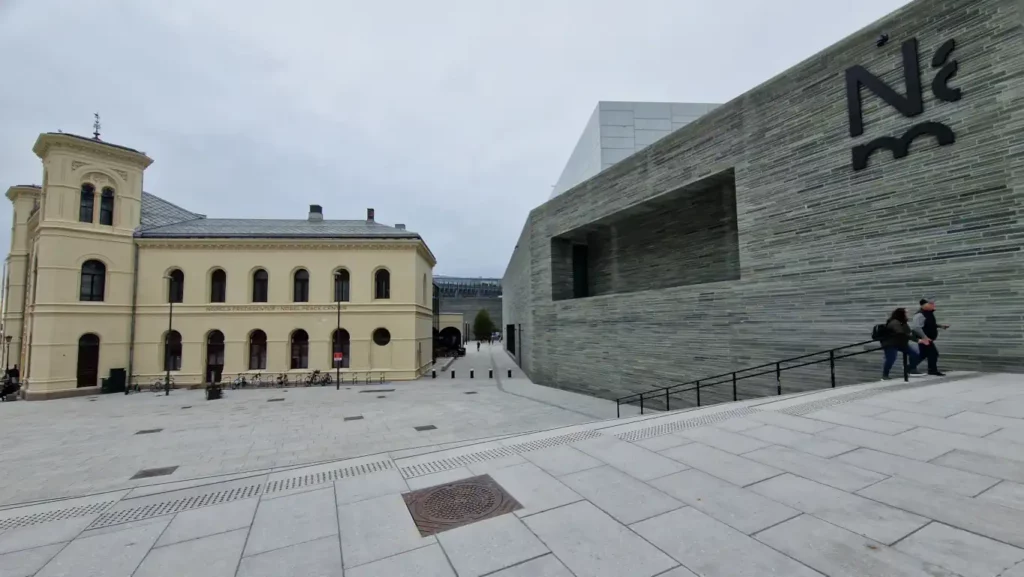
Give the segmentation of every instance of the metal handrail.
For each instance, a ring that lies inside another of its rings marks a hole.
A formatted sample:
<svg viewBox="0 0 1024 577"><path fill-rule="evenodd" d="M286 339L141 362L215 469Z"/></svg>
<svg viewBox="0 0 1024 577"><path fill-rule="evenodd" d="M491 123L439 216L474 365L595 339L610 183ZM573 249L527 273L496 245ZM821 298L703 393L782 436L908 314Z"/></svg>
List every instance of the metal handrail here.
<svg viewBox="0 0 1024 577"><path fill-rule="evenodd" d="M733 391L733 401L738 400L737 381L774 373L776 377L778 395L782 395L781 373L784 371L822 363L829 362L831 387L836 388L835 361L881 350L881 346L845 354L837 355L838 351L871 344L877 341L869 340L750 367L665 387L661 387L639 393L635 393L616 399L617 418L621 416L620 411L621 405L639 401L642 415L644 411L644 400L664 396L665 400L666 410L670 410L670 394L691 391L696 391L697 407L701 406L700 397L700 390L704 388L731 383ZM826 354L828 358L813 360L794 365L782 366L784 364ZM907 353L903 352L903 365L904 381L909 381ZM708 382L727 377L729 379L716 382ZM752 374L742 374L748 372L766 369Z"/></svg>

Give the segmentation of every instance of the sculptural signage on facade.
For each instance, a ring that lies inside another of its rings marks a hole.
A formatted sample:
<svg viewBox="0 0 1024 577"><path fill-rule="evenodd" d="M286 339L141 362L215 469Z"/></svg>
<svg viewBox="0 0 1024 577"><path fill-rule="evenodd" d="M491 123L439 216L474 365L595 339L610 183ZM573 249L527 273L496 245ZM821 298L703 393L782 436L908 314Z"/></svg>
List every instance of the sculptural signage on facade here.
<svg viewBox="0 0 1024 577"><path fill-rule="evenodd" d="M866 88L909 119L924 113L924 106L917 38L911 38L902 44L903 73L906 95L902 94L860 65L849 67L845 74L850 136L855 137L864 134L864 125L861 94L861 87ZM933 135L941 147L955 143L955 135L952 129L943 123L935 121L926 121L911 126L900 136L883 136L852 148L852 166L855 171L865 169L871 156L876 150L887 149L892 152L894 160L908 156L911 143L919 136ZM938 70L930 84L931 92L938 101L955 102L962 98L961 89L949 87L949 82L958 71L958 62L950 57L955 48L955 40L949 39L936 50L931 60L931 67Z"/></svg>

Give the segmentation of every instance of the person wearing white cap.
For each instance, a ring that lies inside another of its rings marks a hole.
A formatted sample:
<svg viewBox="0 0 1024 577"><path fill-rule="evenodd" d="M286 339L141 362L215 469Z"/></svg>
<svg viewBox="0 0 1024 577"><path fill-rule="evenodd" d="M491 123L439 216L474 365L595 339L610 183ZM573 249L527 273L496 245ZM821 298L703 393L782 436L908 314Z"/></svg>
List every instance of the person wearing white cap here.
<svg viewBox="0 0 1024 577"><path fill-rule="evenodd" d="M921 356L927 360L929 375L945 376L938 368L937 364L939 353L934 341L938 336L939 329L948 329L950 325L941 325L937 323L935 316L935 299L920 299L920 308L914 316L910 324L911 329L917 337Z"/></svg>

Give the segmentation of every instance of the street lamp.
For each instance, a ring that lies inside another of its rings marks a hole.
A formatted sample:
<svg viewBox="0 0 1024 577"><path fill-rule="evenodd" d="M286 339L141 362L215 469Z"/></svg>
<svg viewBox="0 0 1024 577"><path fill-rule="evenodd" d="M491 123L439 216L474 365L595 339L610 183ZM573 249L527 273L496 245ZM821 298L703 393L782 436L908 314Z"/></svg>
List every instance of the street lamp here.
<svg viewBox="0 0 1024 577"><path fill-rule="evenodd" d="M5 362L5 369L9 370L9 360L10 344L13 338L10 334L4 337L5 343L5 354L4 358Z"/></svg>
<svg viewBox="0 0 1024 577"><path fill-rule="evenodd" d="M168 296L169 306L168 331L165 337L164 357L165 365L165 396L169 396L170 388L170 372L171 368L170 355L170 338L173 327L173 307L175 295L174 294L174 279L169 275L164 277L168 282Z"/></svg>
<svg viewBox="0 0 1024 577"><path fill-rule="evenodd" d="M334 287L335 297L337 308L337 316L336 331L332 340L332 349L334 348L334 343L337 342L337 348L341 349L340 333L341 291L340 292L342 277L341 272L337 271L334 276L335 283ZM341 364L336 357L337 353L342 351L332 350L332 354L332 359L336 367L336 390L340 390L340 370Z"/></svg>

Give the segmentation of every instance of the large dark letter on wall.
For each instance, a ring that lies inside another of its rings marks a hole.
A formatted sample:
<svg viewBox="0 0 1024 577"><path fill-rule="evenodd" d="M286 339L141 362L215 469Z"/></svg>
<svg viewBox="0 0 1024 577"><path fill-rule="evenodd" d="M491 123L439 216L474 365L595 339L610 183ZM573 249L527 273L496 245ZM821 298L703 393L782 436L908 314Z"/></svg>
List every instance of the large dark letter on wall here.
<svg viewBox="0 0 1024 577"><path fill-rule="evenodd" d="M861 136L864 132L863 109L861 95L861 87L867 88L907 118L919 115L924 111L917 40L913 37L902 44L902 58L906 95L901 94L862 66L856 65L846 69L846 92L849 121L849 130L851 137ZM885 148L891 151L894 159L905 158L909 153L909 148L914 139L923 135L933 135L940 147L955 143L955 135L950 127L936 121L928 121L911 126L901 137L884 136L852 148L852 166L855 171L865 169L872 152ZM961 89L948 87L948 83L958 70L958 63L954 61L946 62L955 47L955 40L949 39L936 50L931 62L932 68L940 68L931 84L932 93L939 101L954 102L961 98Z"/></svg>

